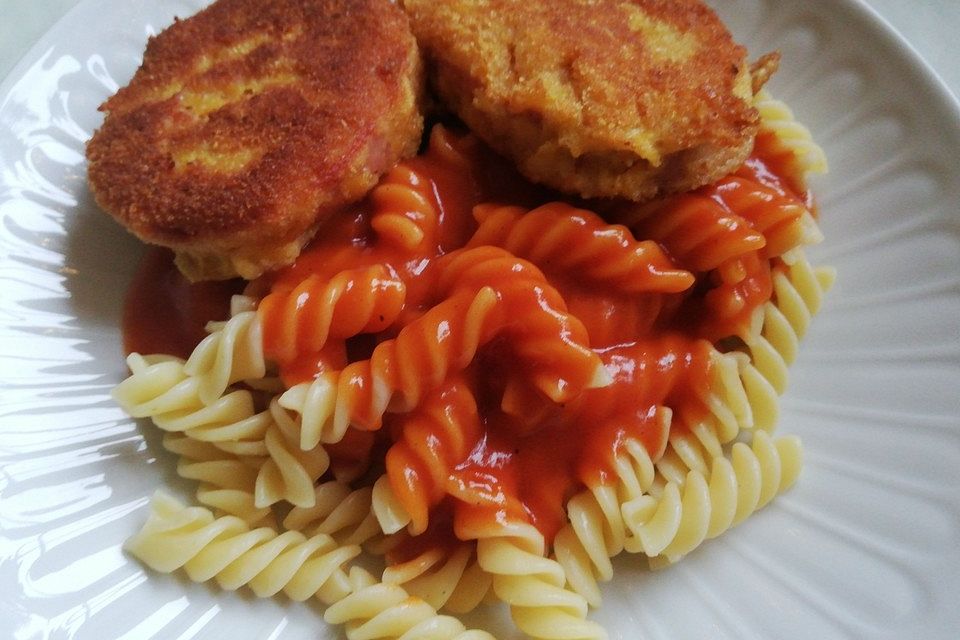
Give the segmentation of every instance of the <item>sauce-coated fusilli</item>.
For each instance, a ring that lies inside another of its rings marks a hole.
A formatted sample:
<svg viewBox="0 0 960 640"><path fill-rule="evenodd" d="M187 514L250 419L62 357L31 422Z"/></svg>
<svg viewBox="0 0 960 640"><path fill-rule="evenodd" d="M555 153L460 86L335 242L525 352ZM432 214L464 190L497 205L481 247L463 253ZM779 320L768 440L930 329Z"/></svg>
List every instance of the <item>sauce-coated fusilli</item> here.
<svg viewBox="0 0 960 640"><path fill-rule="evenodd" d="M327 604L326 621L344 625L348 639L490 640L437 610L464 613L493 600L505 602L517 627L534 638L583 640L607 637L587 613L601 602L600 583L613 577L613 556L640 553L653 567L667 566L745 519L796 481L802 457L799 439L772 436L789 367L835 273L810 264L803 249L822 240L805 175L826 168L822 154L785 106L761 92L756 101L764 123L750 159L730 175L697 190L644 203L575 203L527 183L473 137L436 125L423 153L390 169L367 199L326 223L294 264L248 284L227 319L211 323L190 357L129 355L130 376L113 395L133 417L148 418L165 433L164 446L179 457L178 474L198 482L197 501L209 508L187 507L162 493L153 500L147 524L128 543L128 550L159 572L184 568L192 580L215 580L227 590L247 585L259 596L284 592L295 601L315 597ZM350 564L361 548L386 560L381 580Z"/></svg>

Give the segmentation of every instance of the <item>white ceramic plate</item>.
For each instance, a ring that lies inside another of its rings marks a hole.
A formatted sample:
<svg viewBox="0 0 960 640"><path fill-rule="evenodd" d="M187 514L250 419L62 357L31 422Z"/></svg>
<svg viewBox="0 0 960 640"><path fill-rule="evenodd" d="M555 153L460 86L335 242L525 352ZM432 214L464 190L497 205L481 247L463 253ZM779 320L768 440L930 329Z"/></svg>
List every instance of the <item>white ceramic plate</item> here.
<svg viewBox="0 0 960 640"><path fill-rule="evenodd" d="M854 0L716 0L716 5L737 36L756 54L779 47L784 65L771 88L790 103L827 150L833 172L818 183L826 242L813 256L837 266L841 277L806 341L785 400L781 429L804 437L808 462L797 488L739 528L710 543L670 570L650 574L633 558L620 558L617 578L605 590L605 606L594 614L616 638L954 638L960 626L960 237L960 172L960 110L907 46ZM151 576L119 549L122 541L142 524L149 494L162 485L189 495L151 429L141 429L109 401L108 390L124 376L118 321L122 297L141 247L93 205L85 184L83 144L101 119L95 108L135 71L147 36L200 6L203 0L85 0L42 39L0 87L0 636L14 638L297 638L340 637L322 622L318 608L191 584L182 576Z"/></svg>

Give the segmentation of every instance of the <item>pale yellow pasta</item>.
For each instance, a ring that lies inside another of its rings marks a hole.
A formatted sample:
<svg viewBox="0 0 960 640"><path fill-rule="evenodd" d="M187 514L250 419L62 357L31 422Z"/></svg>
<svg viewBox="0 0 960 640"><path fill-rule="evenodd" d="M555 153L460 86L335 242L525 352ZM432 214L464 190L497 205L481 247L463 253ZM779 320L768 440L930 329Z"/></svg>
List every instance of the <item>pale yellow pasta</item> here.
<svg viewBox="0 0 960 640"><path fill-rule="evenodd" d="M595 622L587 620L588 603L584 597L566 587L566 575L562 566L554 559L546 557L546 545L542 534L532 525L520 522L492 522L484 528L457 532L477 541L477 555L480 568L492 576L493 590L498 598L509 605L512 619L520 630L534 638L575 638L585 640L608 637L603 628Z"/></svg>
<svg viewBox="0 0 960 640"><path fill-rule="evenodd" d="M298 384L283 392L279 397L279 404L284 408L299 414L301 439L300 447L305 450L312 449L320 443L336 443L342 439L349 425L348 421L342 420L335 423L334 418L337 405L337 391L339 379L339 372L323 372L315 377L312 381Z"/></svg>
<svg viewBox="0 0 960 640"><path fill-rule="evenodd" d="M187 374L198 380L198 395L205 404L210 404L223 394L229 385L242 380L263 378L266 373L266 364L263 353L262 329L256 311L243 311L219 326L194 349L184 367Z"/></svg>
<svg viewBox="0 0 960 640"><path fill-rule="evenodd" d="M199 401L198 383L187 375L183 367L184 361L172 356L158 355L144 356L138 353L132 353L125 359L131 374L110 392L114 400L132 417L143 418L170 413L181 413L186 409L202 407L203 403ZM252 414L252 399L250 405Z"/></svg>
<svg viewBox="0 0 960 640"><path fill-rule="evenodd" d="M791 109L783 102L772 97L768 90L762 89L754 97L754 106L760 113L762 128L774 134L779 144L794 155L805 172L826 173L828 169L827 158L821 147L813 141L809 129L797 121Z"/></svg>
<svg viewBox="0 0 960 640"><path fill-rule="evenodd" d="M300 601L315 597L329 606L324 617L330 622L345 624L348 639L392 638L411 640L493 640L486 632L468 630L455 618L440 615L426 602L410 595L399 586L379 584L365 571L355 568L344 570L344 566L361 551L354 545L339 545L327 534L318 534L308 538L295 530L281 533L266 527L252 529L240 519L230 516L215 518L211 512L199 507L188 507L159 491L151 501L151 512L142 529L127 541L125 548L151 568L165 573L182 568L193 581L215 580L226 590L247 586L259 597L269 597L282 591L293 600Z"/></svg>
<svg viewBox="0 0 960 640"><path fill-rule="evenodd" d="M721 454L721 447L736 438L742 429L753 430L758 423L762 426L772 425L776 417L776 397L768 386L752 384L750 364L736 354L722 354L714 350L711 354L711 382L708 389L700 394L700 406L684 408L673 416L672 421L675 428L671 429L666 451L656 462L657 470L668 480L680 481L688 469L706 470L709 459Z"/></svg>
<svg viewBox="0 0 960 640"><path fill-rule="evenodd" d="M716 536L767 504L774 496L790 487L796 479L802 455L799 440L793 437L782 438L775 441L764 431L757 431L750 446L740 442L733 444L728 457L720 456L713 461L708 479L702 472L690 470L682 484L668 481L658 499L650 496L624 507L624 518L633 535L624 546L628 551L644 553L650 557L661 556L669 562L675 561L698 546L702 541Z"/></svg>
<svg viewBox="0 0 960 640"><path fill-rule="evenodd" d="M400 586L376 583L357 590L329 607L323 617L329 624L344 624L348 640L370 640L392 638L403 640L494 640L490 634L483 631L466 629L460 621L450 616L438 615L434 608L420 598L412 597Z"/></svg>
<svg viewBox="0 0 960 640"><path fill-rule="evenodd" d="M474 549L473 556L462 573L456 586L443 605L444 610L457 614L470 612L482 603L488 604L497 602L495 594L492 589L492 576L480 566Z"/></svg>
<svg viewBox="0 0 960 640"><path fill-rule="evenodd" d="M258 473L255 488L255 502L258 507L265 507L283 500L298 507L311 507L315 505L314 484L329 467L330 459L322 444L306 451L300 448L300 426L279 404L275 397L271 402L269 411L274 423L268 428L264 439L268 456Z"/></svg>
<svg viewBox="0 0 960 640"><path fill-rule="evenodd" d="M553 542L554 552L565 573L570 588L582 596L593 606L599 606L601 598L597 580L606 581L612 578L613 568L609 559L623 551L629 533L622 515L623 505L643 498L654 482L655 467L644 445L635 439L625 442L615 461L616 484L602 484L583 490L567 503L568 524L559 531ZM670 410L662 409L658 418L669 428Z"/></svg>
<svg viewBox="0 0 960 640"><path fill-rule="evenodd" d="M221 488L211 484L201 484L196 491L196 498L199 503L213 509L215 513L236 516L249 525L255 527L262 527L277 528L276 518L270 508L258 507L255 503L253 494L246 490L234 488Z"/></svg>
<svg viewBox="0 0 960 640"><path fill-rule="evenodd" d="M742 429L754 429L756 420L765 425L771 420L771 408L776 406L776 397L768 386L755 386L750 379L749 363L742 355L714 352L712 356L712 380L708 391L702 394L700 411L677 415L664 408L659 413L663 431L669 434L666 451L654 462L640 443L631 441L616 461L617 483L589 487L572 498L566 506L570 523L559 532L554 542L554 553L565 569L570 586L596 607L601 602L597 580L606 581L612 577L610 558L620 553L631 534L624 522L622 512L638 502L643 504L658 478L661 485L671 480L681 483L692 468L706 474L714 457L723 456L723 447L739 435Z"/></svg>
<svg viewBox="0 0 960 640"><path fill-rule="evenodd" d="M391 534L398 532L411 523L411 517L392 489L388 477L385 473L374 484L372 494L372 510L380 526L384 533Z"/></svg>
<svg viewBox="0 0 960 640"><path fill-rule="evenodd" d="M200 381L187 374L183 361L167 356L144 356L133 352L126 360L132 374L113 390L112 395L116 402L135 418L149 417L158 428L170 432L183 432L198 440L230 440L254 437L265 430L263 421L255 416L253 397L248 390L236 390L219 397L209 404L202 402L199 396Z"/></svg>
<svg viewBox="0 0 960 640"><path fill-rule="evenodd" d="M785 391L787 384L787 369L797 356L800 340L806 333L812 316L819 310L824 294L832 286L836 272L830 268L813 268L801 251L797 251L792 262L774 270L773 276L774 290L773 299L758 309L754 316L751 328L741 337L748 350L753 364L779 395Z"/></svg>
<svg viewBox="0 0 960 640"><path fill-rule="evenodd" d="M293 507L283 521L283 526L287 529L308 532L312 535L320 533L331 535L341 544L362 544L382 536L381 530L371 509L371 487L366 487L354 490L344 483L336 481L327 481L314 488L314 505L310 507Z"/></svg>
<svg viewBox="0 0 960 640"><path fill-rule="evenodd" d="M779 395L774 387L755 366L748 355L740 351L732 351L728 355L736 360L739 379L745 393L746 393L753 417L753 429L759 429L771 432L775 429L779 418Z"/></svg>
<svg viewBox="0 0 960 640"><path fill-rule="evenodd" d="M218 513L236 516L251 526L277 526L271 509L255 506L254 491L258 469L262 464L262 458L242 458L227 452L213 444L195 440L183 434L167 433L163 439L163 447L180 456L177 467L178 474L185 478L200 481L196 496L199 503L212 508Z"/></svg>
<svg viewBox="0 0 960 640"><path fill-rule="evenodd" d="M348 580L341 566L361 552L358 546L340 546L330 537L322 534L308 538L298 532L281 533L266 527L252 529L240 519L232 516L215 517L210 511L199 507L186 507L167 494L157 493L151 501L151 512L143 528L126 542L125 548L156 571L169 572L183 568L191 579L198 582L215 579L222 588L233 590L245 585L261 597L268 597L282 591L293 600L304 600L316 596L323 602L335 602L349 593Z"/></svg>
<svg viewBox="0 0 960 640"><path fill-rule="evenodd" d="M466 613L475 608L486 596L492 585L492 577L480 567L475 555L475 545L471 543L461 543L452 549L438 548L430 549L402 563L390 565L383 571L382 582L390 584L399 584L411 594L420 597L438 610L442 609L455 613Z"/></svg>

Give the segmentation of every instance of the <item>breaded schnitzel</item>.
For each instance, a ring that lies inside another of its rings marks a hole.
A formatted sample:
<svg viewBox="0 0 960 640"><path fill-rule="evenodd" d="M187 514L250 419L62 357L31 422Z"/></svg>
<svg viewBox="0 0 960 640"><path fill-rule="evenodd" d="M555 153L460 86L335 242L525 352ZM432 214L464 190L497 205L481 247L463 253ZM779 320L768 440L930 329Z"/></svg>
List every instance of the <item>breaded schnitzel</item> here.
<svg viewBox="0 0 960 640"><path fill-rule="evenodd" d="M253 278L265 270L291 262L326 217L364 196L382 174L403 157L415 154L421 138L422 67L406 15L389 0L220 0L193 17L177 22L148 42L142 65L130 83L102 105L107 118L87 146L90 185L98 204L144 241L174 248L179 266L190 279Z"/></svg>
<svg viewBox="0 0 960 640"><path fill-rule="evenodd" d="M487 143L516 161L527 178L585 197L623 197L635 200L649 199L661 193L693 189L731 172L747 157L760 120L752 105L751 75L744 48L736 44L717 16L700 0L404 0L404 6L430 66L431 79L440 97Z"/></svg>

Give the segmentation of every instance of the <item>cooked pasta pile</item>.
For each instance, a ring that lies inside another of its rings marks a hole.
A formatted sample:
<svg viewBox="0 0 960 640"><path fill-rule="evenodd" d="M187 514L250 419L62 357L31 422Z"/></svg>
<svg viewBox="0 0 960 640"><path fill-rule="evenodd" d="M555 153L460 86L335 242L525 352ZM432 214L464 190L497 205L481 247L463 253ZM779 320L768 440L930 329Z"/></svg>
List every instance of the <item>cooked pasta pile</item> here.
<svg viewBox="0 0 960 640"><path fill-rule="evenodd" d="M748 517L795 482L802 462L797 438L772 436L790 362L833 277L831 269L810 266L802 248L821 239L805 184L805 172L825 170L823 154L783 105L763 93L756 99L764 124L753 155L740 170L708 187L643 205L612 205L600 215L579 203L552 201L515 177L472 137L435 126L426 152L392 169L362 206L326 226L293 266L251 282L233 301L231 318L209 325L209 334L185 361L170 355L129 355L130 377L115 390L115 398L132 416L150 419L165 432L164 446L180 457L178 473L198 482L197 506L187 507L161 492L153 501L148 522L128 544L129 551L160 572L183 568L194 581L214 579L227 590L246 585L261 597L283 592L296 601L316 597L328 605L326 620L345 624L348 638L486 638L450 617L489 602L505 601L518 628L536 638L600 638L605 632L586 615L602 599L598 584L612 577L611 557L624 552L644 556L655 566L671 563ZM362 549L385 558L380 579L352 564Z"/></svg>

